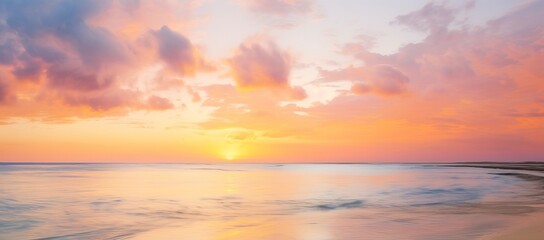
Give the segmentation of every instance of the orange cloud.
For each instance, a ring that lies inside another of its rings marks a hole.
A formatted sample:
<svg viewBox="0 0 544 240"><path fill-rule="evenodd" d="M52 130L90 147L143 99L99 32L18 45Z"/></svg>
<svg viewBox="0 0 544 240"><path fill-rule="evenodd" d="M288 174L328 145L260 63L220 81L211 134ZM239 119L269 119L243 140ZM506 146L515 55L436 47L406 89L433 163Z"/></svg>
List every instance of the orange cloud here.
<svg viewBox="0 0 544 240"><path fill-rule="evenodd" d="M306 116L296 114L297 110L304 110L293 105L281 105L274 93L269 91L238 91L235 86L229 85L210 85L201 89L206 92L207 98L203 103L204 106L216 108L208 120L200 124L204 128L210 130L233 129L246 129L261 133L259 136L270 138L278 138L299 136L313 125Z"/></svg>

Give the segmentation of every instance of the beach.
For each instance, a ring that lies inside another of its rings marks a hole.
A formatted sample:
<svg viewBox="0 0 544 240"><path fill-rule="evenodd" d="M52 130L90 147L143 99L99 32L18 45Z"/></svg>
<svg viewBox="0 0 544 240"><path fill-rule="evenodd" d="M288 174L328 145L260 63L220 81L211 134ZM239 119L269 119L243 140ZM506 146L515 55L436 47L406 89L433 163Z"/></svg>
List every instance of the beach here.
<svg viewBox="0 0 544 240"><path fill-rule="evenodd" d="M508 227L503 230L484 238L490 240L539 240L544 238L544 214L539 213L529 216L525 220ZM456 164L450 165L456 167L469 167L508 170L517 170L528 171L528 173L501 173L505 176L514 176L529 181L538 182L544 189L544 176L541 174L544 173L544 163L466 163L462 163L460 164Z"/></svg>
<svg viewBox="0 0 544 240"><path fill-rule="evenodd" d="M484 239L495 240L539 240L543 239L544 233L544 214L538 214L533 216L532 216L527 219L523 222L519 223L493 235Z"/></svg>

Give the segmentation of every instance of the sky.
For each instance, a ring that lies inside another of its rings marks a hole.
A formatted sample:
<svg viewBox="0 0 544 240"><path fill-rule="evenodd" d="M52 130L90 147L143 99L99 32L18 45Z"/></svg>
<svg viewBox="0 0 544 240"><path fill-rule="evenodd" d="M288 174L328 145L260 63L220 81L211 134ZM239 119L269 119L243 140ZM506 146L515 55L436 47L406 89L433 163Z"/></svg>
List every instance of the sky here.
<svg viewBox="0 0 544 240"><path fill-rule="evenodd" d="M541 22L544 0L497 0L454 1L392 0L375 1L349 0L148 0L5 0L0 2L0 162L376 162L538 161L544 159L544 26Z"/></svg>

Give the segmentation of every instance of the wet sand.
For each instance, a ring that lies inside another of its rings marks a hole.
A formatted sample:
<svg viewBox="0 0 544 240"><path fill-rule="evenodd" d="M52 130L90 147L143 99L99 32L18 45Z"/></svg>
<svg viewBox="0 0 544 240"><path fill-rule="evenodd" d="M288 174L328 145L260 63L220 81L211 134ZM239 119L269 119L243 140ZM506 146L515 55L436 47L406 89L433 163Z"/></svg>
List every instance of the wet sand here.
<svg viewBox="0 0 544 240"><path fill-rule="evenodd" d="M503 231L489 236L483 239L490 240L542 240L544 237L544 214L537 214L539 215L534 215L530 217L524 222L508 228Z"/></svg>
<svg viewBox="0 0 544 240"><path fill-rule="evenodd" d="M533 215L529 217L524 221L494 234L486 237L483 239L494 240L540 240L544 239L544 214L540 213L539 214ZM506 170L515 170L532 171L540 173L538 176L527 173L512 172L498 173L493 173L497 175L510 176L517 177L524 180L539 183L544 189L544 177L539 175L544 173L544 163L463 163L459 164L453 164L448 166L455 167L469 167L484 168Z"/></svg>

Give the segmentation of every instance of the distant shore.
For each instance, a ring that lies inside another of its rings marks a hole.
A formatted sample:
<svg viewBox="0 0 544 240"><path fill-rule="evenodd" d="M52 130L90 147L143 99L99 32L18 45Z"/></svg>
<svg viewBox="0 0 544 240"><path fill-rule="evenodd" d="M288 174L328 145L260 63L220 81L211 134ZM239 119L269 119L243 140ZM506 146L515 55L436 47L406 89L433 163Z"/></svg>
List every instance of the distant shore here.
<svg viewBox="0 0 544 240"><path fill-rule="evenodd" d="M461 163L441 164L442 166L457 167L464 167L487 168L494 169L513 170L520 170L535 171L544 172L544 163L539 162L517 163L488 163L483 162L479 163Z"/></svg>

